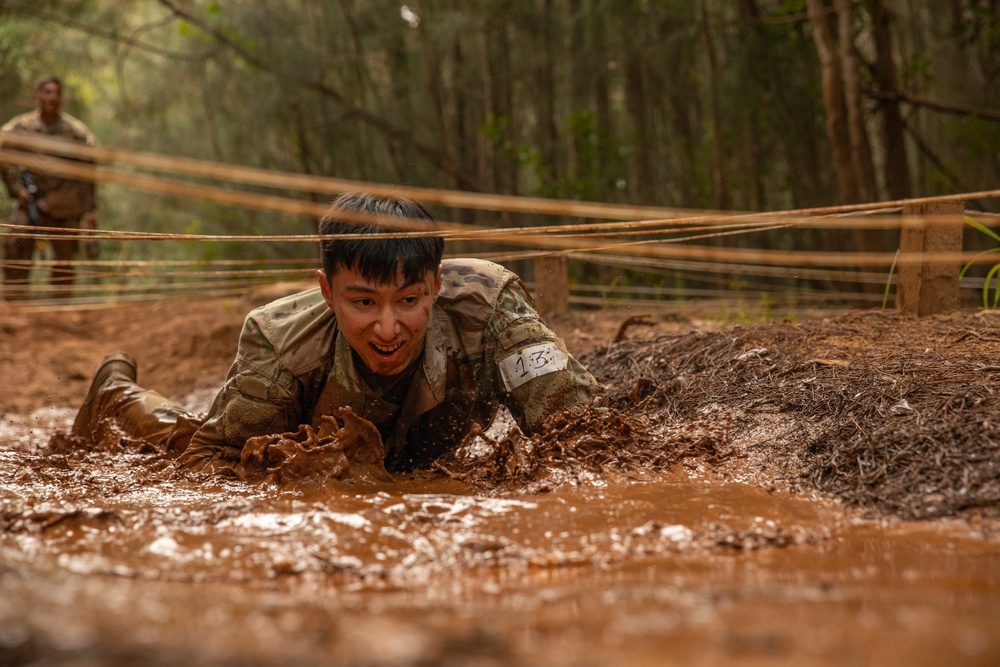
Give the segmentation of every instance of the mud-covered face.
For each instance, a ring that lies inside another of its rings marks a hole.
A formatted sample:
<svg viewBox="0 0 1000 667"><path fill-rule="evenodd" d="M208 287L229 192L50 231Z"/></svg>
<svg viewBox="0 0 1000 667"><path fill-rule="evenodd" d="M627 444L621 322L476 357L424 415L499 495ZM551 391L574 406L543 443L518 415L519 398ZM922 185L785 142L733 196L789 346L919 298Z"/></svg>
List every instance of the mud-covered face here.
<svg viewBox="0 0 1000 667"><path fill-rule="evenodd" d="M422 352L433 305L436 301L441 282L441 270L425 272L421 279L415 282L405 282L400 273L392 284L379 284L366 280L357 270L340 268L329 280L324 271L318 271L318 280L328 306L334 311L341 331L352 348L371 371L380 375L395 375L406 369Z"/></svg>
<svg viewBox="0 0 1000 667"><path fill-rule="evenodd" d="M61 93L60 86L54 82L48 82L36 90L34 94L38 110L43 114L49 116L58 114L61 106Z"/></svg>

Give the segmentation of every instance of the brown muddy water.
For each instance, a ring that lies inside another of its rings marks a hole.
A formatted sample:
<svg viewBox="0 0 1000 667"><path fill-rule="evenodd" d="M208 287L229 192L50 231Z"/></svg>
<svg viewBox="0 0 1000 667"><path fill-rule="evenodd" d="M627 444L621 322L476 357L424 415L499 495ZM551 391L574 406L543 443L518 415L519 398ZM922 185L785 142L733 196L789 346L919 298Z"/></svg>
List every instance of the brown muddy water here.
<svg viewBox="0 0 1000 667"><path fill-rule="evenodd" d="M871 521L833 501L727 481L697 460L662 470L576 474L541 491L486 489L443 476L396 480L360 492L346 483L304 490L177 474L170 462L148 453L50 452L45 446L53 431L70 427L74 411L54 408L0 419L0 665L702 665L731 664L872 665L1000 665L1000 542L992 531L960 519L925 522Z"/></svg>

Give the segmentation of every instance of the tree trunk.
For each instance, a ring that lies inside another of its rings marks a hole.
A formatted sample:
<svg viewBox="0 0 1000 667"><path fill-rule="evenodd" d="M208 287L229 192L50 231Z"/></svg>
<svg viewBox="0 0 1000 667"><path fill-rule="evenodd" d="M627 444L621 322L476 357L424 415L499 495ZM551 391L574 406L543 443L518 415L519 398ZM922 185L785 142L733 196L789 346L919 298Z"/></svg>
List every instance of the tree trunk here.
<svg viewBox="0 0 1000 667"><path fill-rule="evenodd" d="M830 144L842 202L847 203L860 203L860 195L851 157L850 143L840 65L835 42L828 23L827 7L822 0L807 0L808 15L821 66L822 89L826 120L827 133Z"/></svg>
<svg viewBox="0 0 1000 667"><path fill-rule="evenodd" d="M561 173L558 148L558 125L556 117L555 63L556 53L553 8L553 0L543 0L543 52L539 75L540 79L538 92L539 98L539 144L543 163L549 170L549 186L558 183Z"/></svg>
<svg viewBox="0 0 1000 667"><path fill-rule="evenodd" d="M348 50L352 81L351 86L354 91L354 96L360 105L369 106L366 102L368 97L366 58L360 29L358 25L352 8L348 2L341 0L340 5L344 24L347 28L349 36L349 46ZM355 146L355 159L360 172L366 179L375 177L379 170L372 158L374 154L372 138L367 128L356 135L356 140L352 142Z"/></svg>
<svg viewBox="0 0 1000 667"><path fill-rule="evenodd" d="M798 177L791 182L792 208L802 208L812 206L822 201L824 169L820 165L818 145L819 139L813 130L812 114L797 112L792 103L802 96L782 74L784 64L780 53L776 53L773 47L773 36L763 24L757 0L742 0L738 6L741 19L745 23L753 54L759 54L761 79L770 95L774 97L773 109L778 115L770 118L754 115L752 124L748 124L750 148L756 159L755 164L765 164L770 157L756 138L780 126L795 140L783 142L791 149L782 157L798 166ZM764 182L765 171L758 170L752 186L758 191L751 197L751 209L762 210L769 207L769 191Z"/></svg>
<svg viewBox="0 0 1000 667"><path fill-rule="evenodd" d="M635 147L633 154L633 165L634 181L630 190L638 201L656 202L652 164L648 144L651 129L647 122L647 102L643 77L644 66L641 60L641 54L633 52L626 55L625 74L625 89L626 105L632 124Z"/></svg>
<svg viewBox="0 0 1000 667"><path fill-rule="evenodd" d="M602 145L601 159L607 164L613 164L616 156L612 154L618 144L618 136L615 120L615 116L612 111L612 98L609 77L609 52L607 48L606 22L592 7L590 11L592 17L589 22L591 38L590 48L597 54L594 63L592 78L595 111L598 126L605 129L614 140L608 144Z"/></svg>
<svg viewBox="0 0 1000 667"><path fill-rule="evenodd" d="M720 103L718 87L718 66L708 18L708 13L704 1L701 7L703 35L707 57L712 125L713 161L712 173L713 177L713 206L718 210L725 210L729 209L728 185L725 170L725 153L723 145L722 126L719 109Z"/></svg>
<svg viewBox="0 0 1000 667"><path fill-rule="evenodd" d="M441 59L438 54L436 46L432 41L425 26L427 17L417 28L426 75L427 92L435 123L437 138L437 145L444 161L453 165L455 164L452 151L450 138L451 134L446 116L441 68ZM456 183L457 187L461 188L461 183Z"/></svg>
<svg viewBox="0 0 1000 667"><path fill-rule="evenodd" d="M508 39L506 30L507 22L503 17L492 13L487 21L486 42L488 84L485 89L489 97L488 108L494 122L507 122L505 131L511 136L500 137L501 146L491 145L489 149L493 171L494 192L514 194L518 193L516 156L505 152L502 147L507 139L513 144L518 142L510 85L511 80Z"/></svg>
<svg viewBox="0 0 1000 667"><path fill-rule="evenodd" d="M823 98L826 115L826 124L841 196L841 202L849 204L862 202L862 196L851 138L851 132L847 114L848 108L842 75L844 71L837 47L838 42L831 32L828 7L822 0L807 0L808 15L819 57L822 73ZM859 229L853 232L854 247L857 252L872 252L875 248L874 241L865 230ZM866 291L877 288L862 282Z"/></svg>
<svg viewBox="0 0 1000 667"><path fill-rule="evenodd" d="M863 108L859 79L859 60L854 41L854 15L852 0L834 0L837 15L838 37L851 157L858 188L859 201L871 202L879 199L867 128L867 119ZM859 228L853 229L852 236L858 252L875 252L887 250L889 236L884 230ZM871 283L863 283L864 291L871 293L879 291L879 285Z"/></svg>
<svg viewBox="0 0 1000 667"><path fill-rule="evenodd" d="M858 77L859 71L859 62L854 42L854 14L851 0L835 0L844 96L852 161L858 185L858 194L861 201L867 202L879 200L867 129Z"/></svg>
<svg viewBox="0 0 1000 667"><path fill-rule="evenodd" d="M451 124L452 128L451 134L456 147L454 154L460 169L465 174L480 173L477 168L477 138L478 132L476 119L479 100L466 95L463 91L473 88L472 69L467 64L461 36L457 34L452 37L452 88L450 97L454 100L454 118ZM474 214L467 210L463 214L463 221L470 223L474 222Z"/></svg>
<svg viewBox="0 0 1000 667"><path fill-rule="evenodd" d="M870 0L876 56L874 75L878 87L881 92L890 94L890 96L881 98L879 103L882 117L885 157L884 175L888 192L892 199L903 199L911 197L912 192L910 171L905 141L904 125L898 100L892 98L891 94L898 92L898 88L895 64L892 51L891 17L882 0Z"/></svg>

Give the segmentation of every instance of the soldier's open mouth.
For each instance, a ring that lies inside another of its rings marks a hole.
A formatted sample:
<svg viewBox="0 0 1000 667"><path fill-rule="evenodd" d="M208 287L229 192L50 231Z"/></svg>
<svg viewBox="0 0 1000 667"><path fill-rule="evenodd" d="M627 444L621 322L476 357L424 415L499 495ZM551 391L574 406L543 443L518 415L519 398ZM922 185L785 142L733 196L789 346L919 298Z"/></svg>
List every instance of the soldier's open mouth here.
<svg viewBox="0 0 1000 667"><path fill-rule="evenodd" d="M402 342L391 345L382 345L375 343L370 343L370 347L380 356L391 356L403 346Z"/></svg>

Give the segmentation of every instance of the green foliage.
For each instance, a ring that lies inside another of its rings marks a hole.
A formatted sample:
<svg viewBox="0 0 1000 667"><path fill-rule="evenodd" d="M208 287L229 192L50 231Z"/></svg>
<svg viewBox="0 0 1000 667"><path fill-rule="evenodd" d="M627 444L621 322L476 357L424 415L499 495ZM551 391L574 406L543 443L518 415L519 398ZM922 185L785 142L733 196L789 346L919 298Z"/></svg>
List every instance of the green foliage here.
<svg viewBox="0 0 1000 667"><path fill-rule="evenodd" d="M1000 166L1000 152L996 151L1000 143L1000 123L973 116L948 119L941 124L943 132L955 146L960 146L978 160Z"/></svg>
<svg viewBox="0 0 1000 667"><path fill-rule="evenodd" d="M624 150L607 128L600 127L595 116L590 110L582 109L571 115L568 120L568 137L574 149L574 157L568 173L556 179L550 178L557 170L556 165L545 163L540 149L530 146L522 146L519 155L521 165L532 170L536 184L533 193L541 196L596 201L610 201L616 199L625 175L623 160Z"/></svg>
<svg viewBox="0 0 1000 667"><path fill-rule="evenodd" d="M981 289L983 310L995 309L1000 301L1000 262L988 269ZM988 255L1000 253L1000 234L971 218L967 216L963 219L966 224L999 244L996 246L978 254L964 266L960 272L959 279L963 278L972 266L977 265L979 259Z"/></svg>
<svg viewBox="0 0 1000 667"><path fill-rule="evenodd" d="M505 160L521 161L521 152L515 144L509 127L510 119L505 116L501 116L490 113L485 120L479 127L479 131L483 138L497 149Z"/></svg>
<svg viewBox="0 0 1000 667"><path fill-rule="evenodd" d="M807 0L782 0L779 7L772 13L777 17L796 16L805 14L807 10Z"/></svg>
<svg viewBox="0 0 1000 667"><path fill-rule="evenodd" d="M931 82L933 78L933 65L930 57L926 54L915 54L903 62L899 72L904 89L909 89L918 90L923 88Z"/></svg>
<svg viewBox="0 0 1000 667"><path fill-rule="evenodd" d="M197 240L191 240L189 241L182 241L179 245L182 251L182 256L192 259L200 259L206 261L210 261L216 257L216 244L209 241ZM185 235L202 235L204 226L203 221L199 219L192 219L183 232Z"/></svg>

